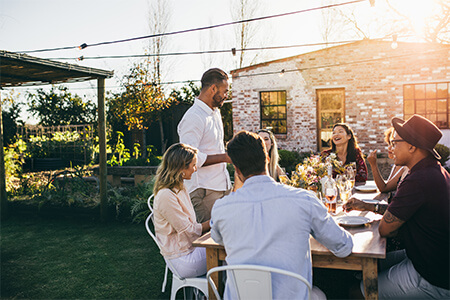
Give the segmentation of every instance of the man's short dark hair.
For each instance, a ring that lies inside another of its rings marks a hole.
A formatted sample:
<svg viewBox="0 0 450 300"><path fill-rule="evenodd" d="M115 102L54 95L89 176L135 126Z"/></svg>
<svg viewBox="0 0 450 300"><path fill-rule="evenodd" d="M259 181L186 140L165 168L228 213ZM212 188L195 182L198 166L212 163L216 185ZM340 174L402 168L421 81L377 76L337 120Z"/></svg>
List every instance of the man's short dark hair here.
<svg viewBox="0 0 450 300"><path fill-rule="evenodd" d="M224 80L228 80L228 75L222 70L218 68L214 68L207 70L203 75L201 79L202 90L205 89L209 88L210 86L214 84L216 85L221 84Z"/></svg>
<svg viewBox="0 0 450 300"><path fill-rule="evenodd" d="M244 177L246 177L263 173L266 169L267 159L267 152L266 152L263 139L257 134L247 131L240 131L227 143L227 152L233 163L242 173Z"/></svg>

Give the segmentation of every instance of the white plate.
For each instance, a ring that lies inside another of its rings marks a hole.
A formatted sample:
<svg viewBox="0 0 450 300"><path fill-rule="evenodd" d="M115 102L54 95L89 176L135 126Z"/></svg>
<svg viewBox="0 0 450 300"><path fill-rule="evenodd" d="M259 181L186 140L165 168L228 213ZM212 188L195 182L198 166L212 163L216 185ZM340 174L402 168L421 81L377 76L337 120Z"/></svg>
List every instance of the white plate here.
<svg viewBox="0 0 450 300"><path fill-rule="evenodd" d="M377 187L375 186L368 185L365 185L361 186L355 186L355 188L357 191L366 192L375 192L377 191Z"/></svg>
<svg viewBox="0 0 450 300"><path fill-rule="evenodd" d="M370 219L365 217L359 216L342 216L344 217L340 217L336 220L338 224L342 226L353 227L361 226L366 224L370 222Z"/></svg>

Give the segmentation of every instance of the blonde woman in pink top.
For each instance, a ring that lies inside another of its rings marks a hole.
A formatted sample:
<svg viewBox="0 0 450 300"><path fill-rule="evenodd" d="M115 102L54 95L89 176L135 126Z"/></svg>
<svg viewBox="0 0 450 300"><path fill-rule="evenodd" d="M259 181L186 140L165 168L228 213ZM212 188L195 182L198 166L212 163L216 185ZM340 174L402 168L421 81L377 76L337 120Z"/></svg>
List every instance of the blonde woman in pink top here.
<svg viewBox="0 0 450 300"><path fill-rule="evenodd" d="M194 248L191 243L203 233L210 230L209 220L201 224L196 222L196 216L188 193L182 181L190 179L192 175L197 169L197 149L181 143L177 143L168 148L163 156L161 164L157 171L154 189L154 220L156 236L160 242L162 254L166 260L170 260L171 264L178 274L183 277L196 277L206 273L206 255L205 248Z"/></svg>

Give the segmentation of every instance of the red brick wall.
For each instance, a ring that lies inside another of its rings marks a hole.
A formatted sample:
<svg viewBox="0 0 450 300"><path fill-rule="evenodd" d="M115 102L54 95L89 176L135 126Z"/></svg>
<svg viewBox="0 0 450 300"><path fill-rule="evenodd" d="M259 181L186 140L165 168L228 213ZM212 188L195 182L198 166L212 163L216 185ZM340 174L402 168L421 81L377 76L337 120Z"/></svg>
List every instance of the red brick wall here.
<svg viewBox="0 0 450 300"><path fill-rule="evenodd" d="M403 85L409 83L439 82L450 81L450 46L408 43L400 43L397 49L392 49L389 42L367 40L308 53L293 57L265 63L233 71L233 123L235 132L242 130L256 131L260 126L259 92L271 90L287 90L288 132L286 136L277 136L280 148L301 151L317 151L316 98L316 90L324 88L345 88L345 121L353 128L365 155L374 149L385 149L384 132L390 125L391 117L403 117ZM287 70L281 78L278 73L283 69ZM249 76L262 73L274 73L265 75Z"/></svg>

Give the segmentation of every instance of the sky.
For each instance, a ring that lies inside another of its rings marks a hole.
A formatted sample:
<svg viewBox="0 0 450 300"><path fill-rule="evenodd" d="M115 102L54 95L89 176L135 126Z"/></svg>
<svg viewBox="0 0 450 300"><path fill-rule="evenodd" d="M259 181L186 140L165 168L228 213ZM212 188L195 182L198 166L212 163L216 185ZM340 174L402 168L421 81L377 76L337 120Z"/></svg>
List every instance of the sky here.
<svg viewBox="0 0 450 300"><path fill-rule="evenodd" d="M18 52L111 41L150 35L148 19L152 0L0 0L0 49L14 52ZM315 11L254 22L258 28L253 47L307 44L324 42L321 35L323 18L322 11ZM95 56L143 54L150 40L149 39L88 48L36 53L28 54L44 58L74 58L65 62L114 71L115 77L106 81L106 91L116 91L120 86L120 80L127 72L136 60L132 58L87 60L77 61L76 58L81 56L90 57ZM170 32L232 22L230 0L166 0L170 12L170 20L167 31ZM164 74L163 82L199 80L204 71L211 67L219 67L228 72L236 67L236 62L231 53L174 56L166 59L168 67ZM234 26L226 26L221 28L175 35L168 38L168 52L186 52L240 48L234 41ZM267 16L307 9L329 4L331 0L257 0L260 5L256 16ZM317 49L310 47L264 51L259 59L265 61L292 56ZM377 13L382 14L382 0L375 0L380 3L375 8L371 8L368 1L350 5L361 19L375 18ZM88 99L96 99L96 81L68 85L70 91ZM390 0L407 3L406 7L422 0ZM340 34L336 34L342 41L353 37ZM13 89L22 95L26 94L26 88ZM23 118L30 123L36 122L25 114ZM167 85L168 89L179 87L180 85ZM335 3L347 2L349 0L336 0ZM376 32L370 37L378 37Z"/></svg>

